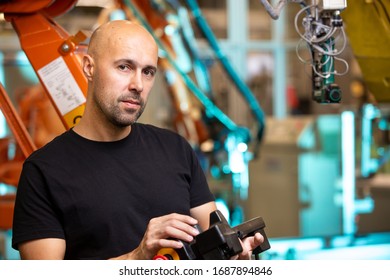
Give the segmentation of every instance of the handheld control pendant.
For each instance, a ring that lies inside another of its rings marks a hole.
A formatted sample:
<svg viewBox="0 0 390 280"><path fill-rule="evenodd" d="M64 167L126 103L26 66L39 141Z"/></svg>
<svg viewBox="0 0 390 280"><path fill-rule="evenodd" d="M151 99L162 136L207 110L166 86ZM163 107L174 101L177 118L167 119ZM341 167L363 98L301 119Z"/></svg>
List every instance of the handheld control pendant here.
<svg viewBox="0 0 390 280"><path fill-rule="evenodd" d="M252 236L257 232L261 233L264 238L264 242L252 252L255 254L259 254L271 248L264 229L265 228L265 224L262 218L258 217L245 222L235 227L230 227L227 221L220 211L216 210L210 214L210 227L206 230L202 232L198 226L197 228L200 233L196 236L195 236L193 241L189 243L182 241L183 247L177 250L170 248L162 248L153 259L158 260L227 260L243 251L240 239L244 239L245 237Z"/></svg>

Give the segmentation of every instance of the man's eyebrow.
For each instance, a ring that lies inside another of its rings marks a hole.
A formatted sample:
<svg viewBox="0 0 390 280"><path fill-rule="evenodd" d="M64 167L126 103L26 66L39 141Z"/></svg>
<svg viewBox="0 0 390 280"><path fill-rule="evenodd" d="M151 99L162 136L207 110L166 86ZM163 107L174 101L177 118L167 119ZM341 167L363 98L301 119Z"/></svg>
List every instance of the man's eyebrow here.
<svg viewBox="0 0 390 280"><path fill-rule="evenodd" d="M157 72L157 67L152 65L146 65L148 66L144 67L144 69L153 70L151 71Z"/></svg>

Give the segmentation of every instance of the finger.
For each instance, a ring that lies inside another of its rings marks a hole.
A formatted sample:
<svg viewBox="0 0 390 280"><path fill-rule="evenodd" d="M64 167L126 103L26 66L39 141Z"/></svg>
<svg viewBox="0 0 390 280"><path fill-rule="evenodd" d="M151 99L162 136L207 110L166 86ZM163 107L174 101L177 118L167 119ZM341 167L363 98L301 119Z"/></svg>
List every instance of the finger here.
<svg viewBox="0 0 390 280"><path fill-rule="evenodd" d="M181 222L179 221L171 221L165 226L164 230L165 236L172 238L174 238L188 242L190 242L194 239L192 238L198 234L199 234L198 230L192 226Z"/></svg>
<svg viewBox="0 0 390 280"><path fill-rule="evenodd" d="M256 233L254 236L245 238L243 241L243 246L249 251L253 251L253 250L264 242L264 238L260 233Z"/></svg>
<svg viewBox="0 0 390 280"><path fill-rule="evenodd" d="M198 230L192 225L198 221L189 216L177 214L168 215L152 219L150 222L148 229L148 236L154 240L165 239L178 239L186 242L190 242L193 240L193 236L199 234Z"/></svg>
<svg viewBox="0 0 390 280"><path fill-rule="evenodd" d="M237 257L237 259L243 260L250 259L250 249L248 248L250 243L250 239L253 239L253 237L248 237L243 240L240 240L243 250Z"/></svg>
<svg viewBox="0 0 390 280"><path fill-rule="evenodd" d="M199 234L199 231L193 226L197 224L197 220L191 217L186 215L176 214L171 214L166 216L165 217L164 215L160 225L169 229L170 227L177 230L182 231L192 236Z"/></svg>
<svg viewBox="0 0 390 280"><path fill-rule="evenodd" d="M254 246L252 250L259 246L264 242L264 238L263 235L261 235L258 231L254 236Z"/></svg>
<svg viewBox="0 0 390 280"><path fill-rule="evenodd" d="M174 213L160 217L164 220L177 220L190 225L195 225L199 222L197 220L192 217L191 216Z"/></svg>
<svg viewBox="0 0 390 280"><path fill-rule="evenodd" d="M256 233L254 236L248 237L243 240L242 239L242 244L243 250L239 255L239 259L250 259L251 257L252 252L255 248L259 246L264 242L264 238L260 233Z"/></svg>
<svg viewBox="0 0 390 280"><path fill-rule="evenodd" d="M163 239L159 240L159 249L164 248L168 248L179 249L183 247L183 243L177 240L167 239Z"/></svg>

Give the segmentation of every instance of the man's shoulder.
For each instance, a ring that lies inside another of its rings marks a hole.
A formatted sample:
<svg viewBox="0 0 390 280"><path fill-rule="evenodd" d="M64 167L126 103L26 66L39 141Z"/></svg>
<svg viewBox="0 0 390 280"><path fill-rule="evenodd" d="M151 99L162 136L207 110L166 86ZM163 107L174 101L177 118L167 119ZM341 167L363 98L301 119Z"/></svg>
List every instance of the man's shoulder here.
<svg viewBox="0 0 390 280"><path fill-rule="evenodd" d="M43 146L34 151L27 159L28 161L32 160L36 160L42 158L46 158L51 155L55 155L59 152L64 149L64 145L65 147L69 141L65 140L70 137L71 132L69 131L65 131L65 132L55 137L50 141Z"/></svg>
<svg viewBox="0 0 390 280"><path fill-rule="evenodd" d="M190 145L186 138L181 135L172 129L159 127L149 124L137 123L138 136L146 141L150 141L154 143L157 142L166 146L174 146L178 147L179 146L183 147L190 148Z"/></svg>

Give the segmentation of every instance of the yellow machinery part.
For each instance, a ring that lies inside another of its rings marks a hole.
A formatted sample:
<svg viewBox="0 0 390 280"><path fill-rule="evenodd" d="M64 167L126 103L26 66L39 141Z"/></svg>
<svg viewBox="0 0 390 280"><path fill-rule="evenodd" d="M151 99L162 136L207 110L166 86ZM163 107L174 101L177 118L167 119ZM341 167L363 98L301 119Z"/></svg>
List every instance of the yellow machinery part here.
<svg viewBox="0 0 390 280"><path fill-rule="evenodd" d="M353 52L361 69L363 77L367 85L368 89L373 95L378 103L385 103L390 102L390 10L390 0L353 0L348 2L348 7L343 11L341 15L345 23L347 36L348 36Z"/></svg>

